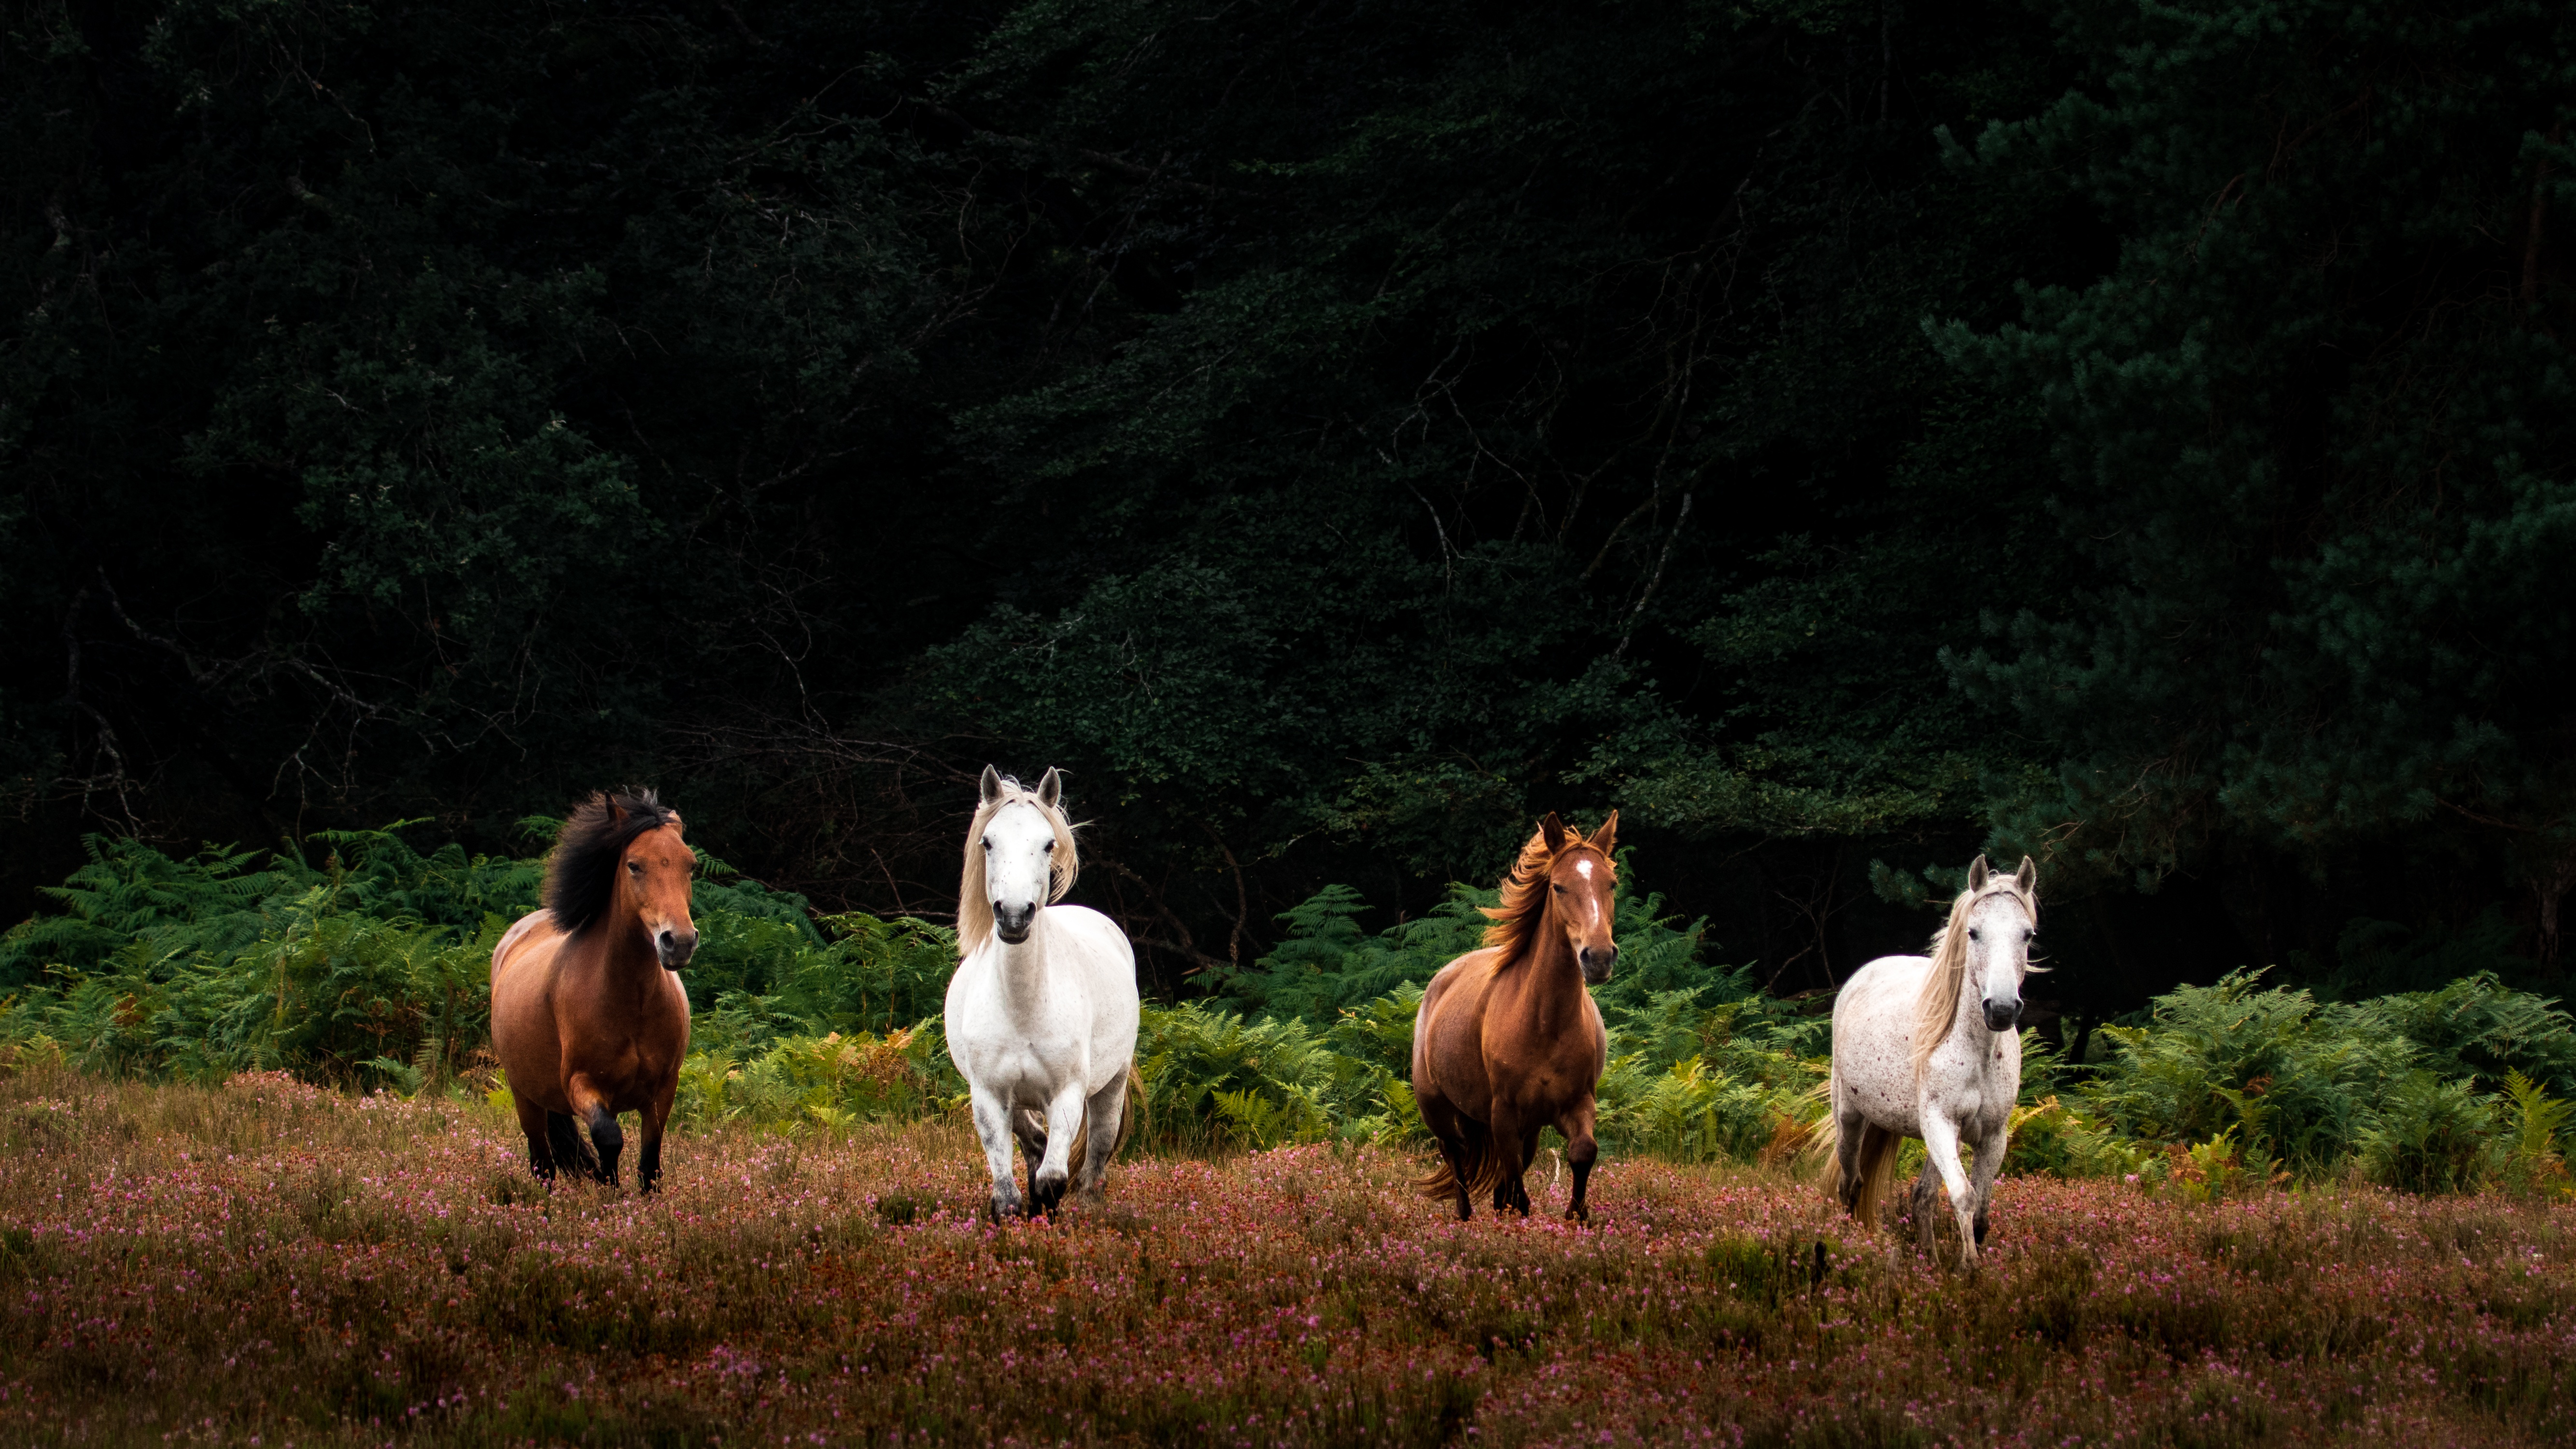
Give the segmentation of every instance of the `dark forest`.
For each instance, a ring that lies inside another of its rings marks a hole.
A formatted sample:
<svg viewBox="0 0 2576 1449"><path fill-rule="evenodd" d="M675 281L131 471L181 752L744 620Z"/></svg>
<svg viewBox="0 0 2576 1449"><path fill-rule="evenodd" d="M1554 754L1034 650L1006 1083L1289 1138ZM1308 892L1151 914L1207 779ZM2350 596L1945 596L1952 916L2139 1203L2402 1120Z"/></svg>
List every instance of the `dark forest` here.
<svg viewBox="0 0 2576 1449"><path fill-rule="evenodd" d="M2566 237L2576 233L2576 13L2557 5L2204 0L2176 7L1815 0L1620 5L624 3L395 6L304 0L7 0L0 60L0 917L23 919L99 835L265 847L404 820L407 839L526 855L524 820L621 781L656 785L706 851L817 908L946 919L977 771L1063 769L1086 836L1081 897L1127 925L1151 995L1181 998L1275 944L1280 914L1329 883L1355 887L1382 925L1496 875L1537 813L1621 814L1635 874L1778 995L1822 989L1874 954L1917 947L1973 854L2040 861L2055 1009L2090 1024L2244 965L2331 995L2421 989L2478 969L2554 992L2576 852L2576 443Z"/></svg>

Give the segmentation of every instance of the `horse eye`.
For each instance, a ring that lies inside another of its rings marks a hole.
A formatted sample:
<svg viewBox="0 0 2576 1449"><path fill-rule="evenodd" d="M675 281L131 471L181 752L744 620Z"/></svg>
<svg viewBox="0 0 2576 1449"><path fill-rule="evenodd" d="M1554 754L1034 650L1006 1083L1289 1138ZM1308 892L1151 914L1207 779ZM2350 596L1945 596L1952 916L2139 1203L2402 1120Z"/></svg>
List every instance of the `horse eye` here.
<svg viewBox="0 0 2576 1449"><path fill-rule="evenodd" d="M628 868L631 873L640 876L643 872L643 865L639 862L628 862Z"/></svg>
<svg viewBox="0 0 2576 1449"><path fill-rule="evenodd" d="M1980 930L1972 927L1968 933L1970 940L1981 940L1981 935Z"/></svg>

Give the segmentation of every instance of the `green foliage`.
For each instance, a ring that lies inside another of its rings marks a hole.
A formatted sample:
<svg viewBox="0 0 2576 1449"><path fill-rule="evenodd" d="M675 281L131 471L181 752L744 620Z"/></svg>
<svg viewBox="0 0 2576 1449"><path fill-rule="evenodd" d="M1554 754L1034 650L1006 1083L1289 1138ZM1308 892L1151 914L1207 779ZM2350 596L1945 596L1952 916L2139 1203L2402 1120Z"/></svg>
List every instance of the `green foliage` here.
<svg viewBox="0 0 2576 1449"><path fill-rule="evenodd" d="M2359 1143L2359 1164L2366 1177L2390 1187L2412 1192L2441 1192L2477 1186L2497 1170L2508 1145L2499 1138L2498 1114L2491 1098L2478 1094L2469 1080L2446 1080L2427 1070L2404 1075L2385 1093Z"/></svg>
<svg viewBox="0 0 2576 1449"><path fill-rule="evenodd" d="M905 1029L882 1035L798 1034L775 1037L762 1049L739 1061L722 1049L695 1049L684 1063L674 1117L684 1125L703 1127L741 1120L778 1130L813 1129L838 1132L865 1120L911 1119L929 1115L962 1089L946 1059L943 1040L935 1029Z"/></svg>
<svg viewBox="0 0 2576 1449"><path fill-rule="evenodd" d="M1364 1062L1331 1050L1320 1033L1295 1018L1253 1020L1196 1003L1146 1010L1136 1049L1156 1143L1197 1149L1229 1142L1261 1149L1291 1141L1316 1141L1335 1134L1336 1118L1364 1101L1375 1077Z"/></svg>
<svg viewBox="0 0 2576 1449"><path fill-rule="evenodd" d="M90 860L48 895L57 907L0 935L0 980L16 980L0 1025L10 1036L52 1038L82 1067L108 1073L208 1077L275 1068L341 1084L384 1083L408 1092L440 1087L473 1068L488 1038L490 952L503 929L538 904L540 861L471 856L455 843L423 856L406 845L395 828L315 836L325 861L214 848L177 860L137 841L92 839ZM693 890L702 948L685 979L697 1009L694 1044L748 1075L733 1101L863 1114L916 1109L938 1091L947 1068L935 1034L906 1031L937 1014L954 948L948 932L914 921L846 915L814 921L801 899L738 880L700 879ZM890 1076L879 1048L899 1037L910 1068Z"/></svg>
<svg viewBox="0 0 2576 1449"><path fill-rule="evenodd" d="M2366 1175L2392 1186L2425 1192L2474 1185L2494 1177L2515 1152L2538 1161L2559 1133L2543 1081L2556 1082L2576 1041L2576 1023L2549 1001L2505 989L2491 976L2472 977L2436 991L2320 1005L2308 991L2258 987L2259 972L2237 972L2210 987L2185 987L2157 999L2151 1020L2139 1026L2106 1028L2113 1056L2072 1092L2083 1108L2120 1136L2177 1146L2226 1142L2223 1152L2317 1176L2354 1160ZM2511 1122L2493 1093L2500 1088L2515 1096Z"/></svg>
<svg viewBox="0 0 2576 1449"><path fill-rule="evenodd" d="M2230 840L2319 869L2394 848L2467 853L2505 882L2564 854L2575 781L2558 741L2576 640L2558 564L2576 538L2576 370L2569 367L2560 218L2576 199L2567 122L2576 118L2576 15L2537 1L2463 7L2397 0L2223 0L2199 6L2066 6L2063 31L2082 80L2035 115L1962 132L1955 164L2003 183L2015 177L2097 212L2122 237L2116 263L2083 285L2026 289L2019 325L1948 327L1941 344L1972 375L2037 401L2056 443L2058 545L2087 566L2088 586L2011 617L2008 641L1952 657L1971 697L2011 713L2054 763L2004 794L1996 819L2007 840L2054 845L2063 878L2154 880Z"/></svg>

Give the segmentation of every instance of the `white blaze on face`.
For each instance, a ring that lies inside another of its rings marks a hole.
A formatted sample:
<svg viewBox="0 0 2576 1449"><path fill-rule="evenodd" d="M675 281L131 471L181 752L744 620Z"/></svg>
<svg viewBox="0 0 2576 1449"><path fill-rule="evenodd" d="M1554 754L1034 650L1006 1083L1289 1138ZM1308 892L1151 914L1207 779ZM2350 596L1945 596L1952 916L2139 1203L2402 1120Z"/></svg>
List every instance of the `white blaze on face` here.
<svg viewBox="0 0 2576 1449"><path fill-rule="evenodd" d="M1589 859L1578 859L1574 864L1577 873L1588 881L1594 875L1594 862ZM1590 904L1593 921L1596 926L1601 923L1602 911L1600 897L1596 894L1591 899Z"/></svg>

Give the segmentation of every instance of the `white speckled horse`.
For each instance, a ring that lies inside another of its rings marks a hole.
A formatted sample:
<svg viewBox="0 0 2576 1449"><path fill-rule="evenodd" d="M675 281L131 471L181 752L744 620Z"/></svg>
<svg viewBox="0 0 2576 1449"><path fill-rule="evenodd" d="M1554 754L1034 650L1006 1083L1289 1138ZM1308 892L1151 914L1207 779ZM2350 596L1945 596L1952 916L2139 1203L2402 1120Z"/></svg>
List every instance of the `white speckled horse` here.
<svg viewBox="0 0 2576 1449"><path fill-rule="evenodd" d="M1994 874L1980 854L1928 956L1884 957L1866 964L1842 986L1833 1015L1830 1093L1834 1158L1829 1187L1857 1220L1873 1225L1904 1138L1921 1138L1928 1148L1925 1171L1915 1190L1917 1219L1929 1237L1928 1196L1935 1176L1945 1188L1957 1220L1963 1261L1972 1267L1987 1230L1987 1206L2007 1148L2009 1115L2019 1093L2021 985L2029 966L2029 947L2037 926L2036 865L2026 856L2014 875ZM1963 1140L1976 1149L1971 1171L1963 1175L1957 1150Z"/></svg>

